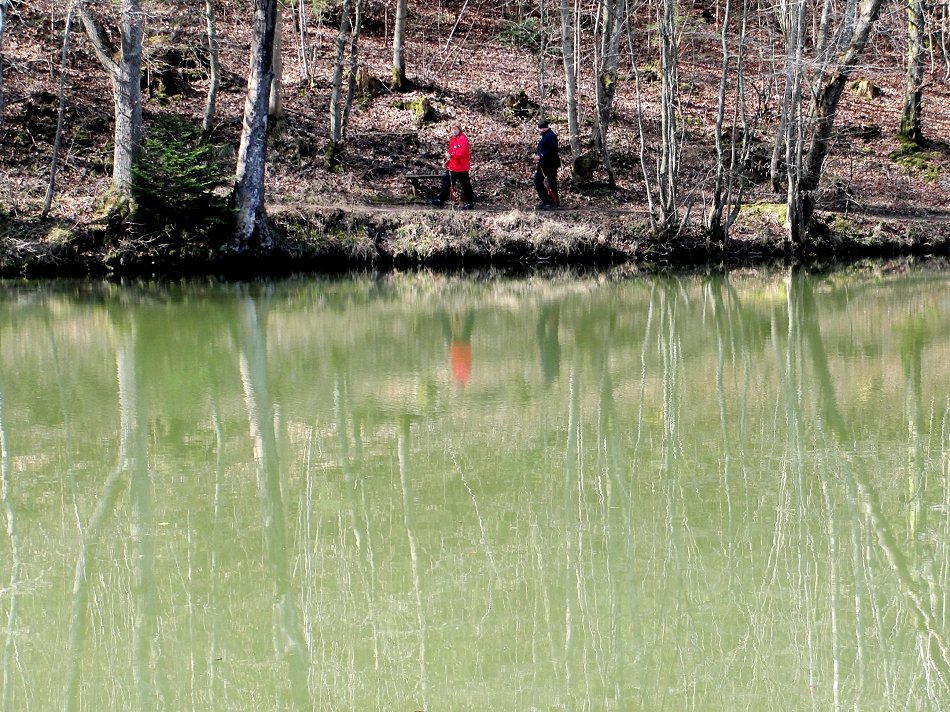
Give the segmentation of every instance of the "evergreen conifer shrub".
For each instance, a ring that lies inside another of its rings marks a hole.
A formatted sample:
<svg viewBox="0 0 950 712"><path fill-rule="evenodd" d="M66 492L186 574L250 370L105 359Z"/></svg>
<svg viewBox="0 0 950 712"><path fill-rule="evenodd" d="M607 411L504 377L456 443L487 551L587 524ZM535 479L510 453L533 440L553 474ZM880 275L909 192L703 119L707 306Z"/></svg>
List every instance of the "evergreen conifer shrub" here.
<svg viewBox="0 0 950 712"><path fill-rule="evenodd" d="M201 128L178 116L163 116L148 128L140 160L133 169L134 179L132 189L135 206L131 220L147 233L163 233L173 242L207 242L216 244L224 242L233 231L234 220L227 196L216 193L216 189L229 185L233 179L232 174L218 157L218 146L202 141Z"/></svg>

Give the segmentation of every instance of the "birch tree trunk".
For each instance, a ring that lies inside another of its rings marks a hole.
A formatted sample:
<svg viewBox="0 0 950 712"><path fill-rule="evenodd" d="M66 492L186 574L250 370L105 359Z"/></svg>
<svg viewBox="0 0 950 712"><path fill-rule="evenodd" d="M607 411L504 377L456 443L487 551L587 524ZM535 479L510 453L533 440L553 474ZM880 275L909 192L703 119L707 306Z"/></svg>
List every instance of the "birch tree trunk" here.
<svg viewBox="0 0 950 712"><path fill-rule="evenodd" d="M244 252L271 248L271 239L265 215L265 177L268 123L268 109L271 84L273 80L273 52L278 0L254 0L254 32L251 51L251 62L247 85L242 132L237 161L234 200L237 210L237 251Z"/></svg>
<svg viewBox="0 0 950 712"><path fill-rule="evenodd" d="M112 46L104 26L85 4L79 7L80 16L93 46L95 53L109 76L113 91L115 125L112 188L122 199L130 196L133 177L132 170L141 152L142 132L142 104L141 81L144 28L144 17L140 0L121 0L119 7L119 22L118 31L120 42L118 49Z"/></svg>
<svg viewBox="0 0 950 712"><path fill-rule="evenodd" d="M919 144L923 141L922 122L922 104L924 64L926 35L925 30L926 0L907 0L908 32L908 51L905 84L905 89L900 128L897 136L913 144Z"/></svg>
<svg viewBox="0 0 950 712"><path fill-rule="evenodd" d="M393 37L393 46L391 88L395 91L403 91L407 85L405 50L405 38L407 26L408 10L408 0L397 0L396 4Z"/></svg>
<svg viewBox="0 0 950 712"><path fill-rule="evenodd" d="M207 33L209 48L209 85L204 114L202 129L203 137L208 138L213 130L213 125L216 107L216 98L220 83L220 71L219 52L214 0L205 0L205 13Z"/></svg>

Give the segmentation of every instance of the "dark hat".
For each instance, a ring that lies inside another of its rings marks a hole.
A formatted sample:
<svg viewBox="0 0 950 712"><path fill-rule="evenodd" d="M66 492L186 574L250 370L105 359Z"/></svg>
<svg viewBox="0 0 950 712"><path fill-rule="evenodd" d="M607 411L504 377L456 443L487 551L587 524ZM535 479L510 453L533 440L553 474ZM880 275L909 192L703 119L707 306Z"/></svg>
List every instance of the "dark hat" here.
<svg viewBox="0 0 950 712"><path fill-rule="evenodd" d="M547 120L542 119L538 122L537 127L539 129L545 129L549 128L549 125Z"/></svg>

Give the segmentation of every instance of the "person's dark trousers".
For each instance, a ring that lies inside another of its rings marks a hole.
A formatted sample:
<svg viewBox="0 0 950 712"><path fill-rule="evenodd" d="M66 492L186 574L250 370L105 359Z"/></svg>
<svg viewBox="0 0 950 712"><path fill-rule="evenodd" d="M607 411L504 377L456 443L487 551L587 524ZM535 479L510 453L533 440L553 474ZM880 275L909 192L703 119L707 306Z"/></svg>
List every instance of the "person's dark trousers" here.
<svg viewBox="0 0 950 712"><path fill-rule="evenodd" d="M462 189L462 194L463 202L469 204L473 203L473 192L468 171L462 172L451 172L446 170L443 176L441 190L439 200L444 203L449 199L450 193L450 184L454 184Z"/></svg>
<svg viewBox="0 0 950 712"><path fill-rule="evenodd" d="M534 182L540 202L546 205L552 205L556 206L560 204L557 185L557 167L543 167L538 163L534 177Z"/></svg>

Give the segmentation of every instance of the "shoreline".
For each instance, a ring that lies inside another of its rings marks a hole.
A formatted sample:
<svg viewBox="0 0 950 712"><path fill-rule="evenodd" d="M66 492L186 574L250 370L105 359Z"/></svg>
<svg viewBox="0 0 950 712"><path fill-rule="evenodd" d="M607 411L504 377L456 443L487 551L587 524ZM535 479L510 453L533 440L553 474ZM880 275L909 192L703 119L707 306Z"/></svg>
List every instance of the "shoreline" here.
<svg viewBox="0 0 950 712"><path fill-rule="evenodd" d="M818 269L869 259L913 258L930 259L950 256L950 222L942 216L912 215L844 215L832 212L821 212L822 230L802 244L792 246L786 239L773 209L754 205L743 208L748 217L735 228L734 235L721 244L708 239L695 220L673 238L663 239L654 235L642 210L571 208L548 212L480 206L465 212L408 205L273 207L270 216L273 233L273 246L250 255L237 253L226 244L175 240L173 235L135 236L113 232L103 223L81 224L0 217L0 278L220 277L227 279L277 278L294 274L339 274L348 272L423 269L454 271L496 269L521 273L551 267L604 268L627 265L644 272L713 271L781 265Z"/></svg>

